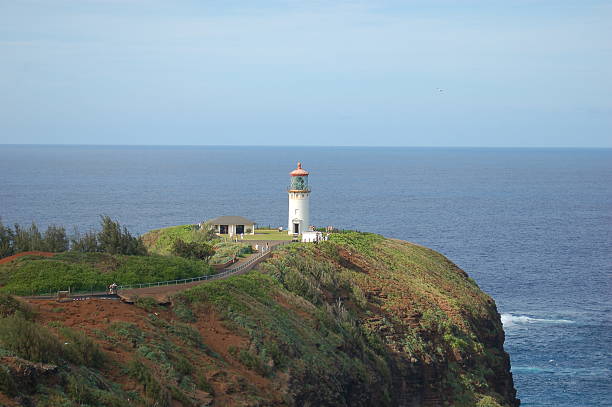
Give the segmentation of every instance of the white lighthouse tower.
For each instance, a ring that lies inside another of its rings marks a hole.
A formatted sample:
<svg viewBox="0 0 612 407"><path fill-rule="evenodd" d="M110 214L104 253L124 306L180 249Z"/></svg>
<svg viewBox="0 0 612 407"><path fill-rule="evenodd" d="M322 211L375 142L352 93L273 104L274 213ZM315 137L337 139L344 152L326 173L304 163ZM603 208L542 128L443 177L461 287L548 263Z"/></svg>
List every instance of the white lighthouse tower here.
<svg viewBox="0 0 612 407"><path fill-rule="evenodd" d="M308 230L309 224L309 200L310 190L308 184L308 178L309 172L303 169L298 161L297 168L290 173L290 185L288 189L289 206L288 221L288 234L300 234Z"/></svg>

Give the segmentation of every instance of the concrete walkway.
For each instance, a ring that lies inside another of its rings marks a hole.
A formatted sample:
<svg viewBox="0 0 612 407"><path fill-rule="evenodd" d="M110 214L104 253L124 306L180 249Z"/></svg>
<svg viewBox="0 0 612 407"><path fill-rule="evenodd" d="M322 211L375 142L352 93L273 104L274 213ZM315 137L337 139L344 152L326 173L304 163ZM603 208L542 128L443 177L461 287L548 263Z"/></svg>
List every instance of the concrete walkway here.
<svg viewBox="0 0 612 407"><path fill-rule="evenodd" d="M236 275L244 274L269 257L273 250L282 245L290 243L289 241L247 241L254 246L258 244L260 248L259 252L254 253L247 257L241 258L236 262L227 267L222 271L216 274L204 277L198 281L189 281L194 279L184 279L188 281L180 283L168 281L143 284L147 287L124 289L120 289L117 294L109 294L105 292L77 293L73 294L69 297L73 300L100 299L120 299L125 302L132 303L139 297L149 297L153 298L160 304L169 303L172 295L198 285L211 281L227 278ZM41 295L39 296L28 296L23 298L31 300L53 300L58 297L55 295ZM262 247L266 247L267 242L269 249L262 252Z"/></svg>
<svg viewBox="0 0 612 407"><path fill-rule="evenodd" d="M219 273L217 279L213 276L209 279L180 284L152 286L149 287L119 290L118 294L121 299L126 302L132 303L139 297L149 297L154 298L159 304L169 303L172 295L204 283L246 273L252 269L258 264L268 258L274 249L281 245L291 243L287 241L249 241L249 243L260 245L260 251L252 254L246 258L242 258L235 263L225 268L223 272ZM269 250L261 252L261 248L265 246L267 242L269 245Z"/></svg>

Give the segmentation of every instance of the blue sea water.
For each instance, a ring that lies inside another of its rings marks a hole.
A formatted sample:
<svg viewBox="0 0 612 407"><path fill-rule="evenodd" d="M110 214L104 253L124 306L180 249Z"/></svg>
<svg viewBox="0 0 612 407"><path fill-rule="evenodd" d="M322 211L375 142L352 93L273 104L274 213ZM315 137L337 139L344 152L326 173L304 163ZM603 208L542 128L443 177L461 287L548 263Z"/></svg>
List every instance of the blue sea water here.
<svg viewBox="0 0 612 407"><path fill-rule="evenodd" d="M320 226L331 225L374 232L423 244L444 253L472 276L497 302L506 332L506 350L510 353L516 387L523 406L611 406L612 398L612 149L477 149L272 147L201 147L15 146L0 145L0 215L6 224L37 222L41 227L53 223L86 230L97 227L100 213L114 216L136 233L171 225L192 223L221 215L242 215L253 219L261 225L286 226L288 173L300 159L311 174L311 223Z"/></svg>

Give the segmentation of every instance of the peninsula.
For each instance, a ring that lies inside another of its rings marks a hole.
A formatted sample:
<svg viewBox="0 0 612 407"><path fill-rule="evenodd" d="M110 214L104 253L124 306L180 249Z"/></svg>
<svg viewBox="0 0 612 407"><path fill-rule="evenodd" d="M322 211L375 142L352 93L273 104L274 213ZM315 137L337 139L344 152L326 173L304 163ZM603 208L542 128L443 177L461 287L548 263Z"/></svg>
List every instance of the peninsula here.
<svg viewBox="0 0 612 407"><path fill-rule="evenodd" d="M508 356L503 348L504 334L495 303L469 276L441 254L418 245L367 233L332 233L326 242L283 244L249 272L200 284L172 294L163 306L149 297L136 298L134 304L93 298L59 303L53 300L22 299L4 294L0 296L0 406L32 405L45 406L85 404L95 406L452 406L518 406ZM129 262L144 264L147 258L158 262L175 256L113 256L102 253L88 255L22 256L0 265L0 292L8 290L25 269L32 275L57 268L81 275L115 273ZM181 267L176 260L165 267Z"/></svg>

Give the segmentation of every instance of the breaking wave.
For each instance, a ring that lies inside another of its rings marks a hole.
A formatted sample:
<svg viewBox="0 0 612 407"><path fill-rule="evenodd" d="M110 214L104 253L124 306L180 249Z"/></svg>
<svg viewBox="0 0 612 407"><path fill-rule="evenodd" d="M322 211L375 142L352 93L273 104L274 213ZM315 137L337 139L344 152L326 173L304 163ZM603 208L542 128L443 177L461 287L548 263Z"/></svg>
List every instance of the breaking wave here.
<svg viewBox="0 0 612 407"><path fill-rule="evenodd" d="M515 325L529 324L536 323L559 324L569 324L574 323L574 321L563 319L549 319L535 318L523 315L501 314L501 321L504 327L509 327Z"/></svg>

